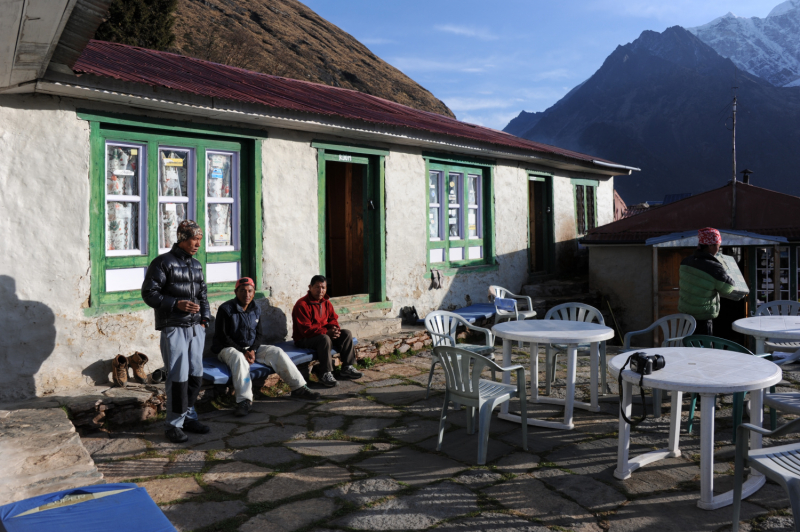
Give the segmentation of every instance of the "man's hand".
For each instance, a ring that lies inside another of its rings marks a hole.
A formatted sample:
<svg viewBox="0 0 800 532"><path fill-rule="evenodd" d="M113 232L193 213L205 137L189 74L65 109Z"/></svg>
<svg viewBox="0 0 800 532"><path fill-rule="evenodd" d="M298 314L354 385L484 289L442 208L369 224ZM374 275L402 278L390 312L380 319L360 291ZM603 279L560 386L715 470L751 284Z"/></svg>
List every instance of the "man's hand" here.
<svg viewBox="0 0 800 532"><path fill-rule="evenodd" d="M180 310L184 312L191 313L198 313L201 307L197 304L187 300L181 300L176 303L176 307Z"/></svg>
<svg viewBox="0 0 800 532"><path fill-rule="evenodd" d="M341 335L341 331L339 327L335 326L332 326L328 328L328 334L332 339L336 339L337 338Z"/></svg>
<svg viewBox="0 0 800 532"><path fill-rule="evenodd" d="M253 350L249 350L244 353L244 354L247 361L251 364L255 363L255 351Z"/></svg>

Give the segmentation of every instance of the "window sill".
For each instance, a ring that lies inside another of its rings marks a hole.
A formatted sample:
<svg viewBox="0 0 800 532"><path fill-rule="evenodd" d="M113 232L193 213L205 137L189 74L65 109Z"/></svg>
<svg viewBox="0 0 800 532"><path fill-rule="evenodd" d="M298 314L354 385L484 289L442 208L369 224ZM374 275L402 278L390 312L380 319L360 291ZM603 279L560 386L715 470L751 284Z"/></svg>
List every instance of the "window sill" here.
<svg viewBox="0 0 800 532"><path fill-rule="evenodd" d="M451 276L475 273L481 273L493 271L497 271L499 268L499 264L495 263L496 264L485 264L462 266L456 266L437 268L432 264L427 274L430 275L431 271L436 269L442 272L442 275Z"/></svg>
<svg viewBox="0 0 800 532"><path fill-rule="evenodd" d="M105 314L114 314L135 312L145 310L151 310L151 308L140 299L102 304L83 309L84 316L88 317L97 316ZM234 297L232 291L211 293L207 295L209 302L225 301ZM264 299L271 297L269 291L257 291L255 294L255 300Z"/></svg>

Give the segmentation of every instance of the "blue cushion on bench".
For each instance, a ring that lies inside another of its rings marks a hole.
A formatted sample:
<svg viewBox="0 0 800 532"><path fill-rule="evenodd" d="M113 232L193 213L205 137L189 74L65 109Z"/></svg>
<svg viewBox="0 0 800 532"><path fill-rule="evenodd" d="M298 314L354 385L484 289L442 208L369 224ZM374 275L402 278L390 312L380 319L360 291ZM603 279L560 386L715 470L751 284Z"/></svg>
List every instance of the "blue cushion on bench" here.
<svg viewBox="0 0 800 532"><path fill-rule="evenodd" d="M203 360L203 378L216 384L227 384L232 376L229 367L215 356L211 356ZM307 363L313 360L313 351L310 349L297 347L293 341L279 343L274 345L282 349L290 358L295 365ZM275 371L270 367L257 362L250 365L250 376L253 381L264 379ZM352 343L357 344L357 339L354 338ZM331 353L338 353L334 348Z"/></svg>
<svg viewBox="0 0 800 532"><path fill-rule="evenodd" d="M480 319L491 319L496 313L494 305L487 303L479 303L450 311L463 317L471 324ZM417 323L424 324L424 318L417 320Z"/></svg>

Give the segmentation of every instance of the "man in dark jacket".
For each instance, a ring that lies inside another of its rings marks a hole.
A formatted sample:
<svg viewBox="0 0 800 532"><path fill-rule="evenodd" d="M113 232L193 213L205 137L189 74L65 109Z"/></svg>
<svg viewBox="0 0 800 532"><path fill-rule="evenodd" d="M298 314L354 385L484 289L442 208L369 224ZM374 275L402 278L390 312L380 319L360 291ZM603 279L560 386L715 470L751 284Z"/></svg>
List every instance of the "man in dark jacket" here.
<svg viewBox="0 0 800 532"><path fill-rule="evenodd" d="M334 363L330 350L335 347L339 353L342 366L339 377L343 379L357 379L364 376L354 368L355 358L352 335L349 330L340 329L337 316L327 294L327 281L323 275L316 275L311 279L308 294L296 302L292 311L293 327L293 338L297 346L312 349L316 352L315 358L319 363L314 370L320 383L328 387L336 386L337 382L333 375Z"/></svg>
<svg viewBox="0 0 800 532"><path fill-rule="evenodd" d="M260 319L260 309L254 301L255 285L252 279L246 277L238 280L235 287L235 298L223 303L218 309L211 351L231 369L237 405L235 415L241 417L248 414L253 398L252 383L250 377L250 365L257 361L272 368L290 388L292 397L315 400L321 395L308 389L305 379L287 354L277 346L263 344L263 338L258 326Z"/></svg>
<svg viewBox="0 0 800 532"><path fill-rule="evenodd" d="M193 220L185 220L179 224L177 231L177 242L170 251L155 258L149 266L141 290L143 300L155 311L155 329L161 331L160 347L167 375L165 386L167 399L166 408L166 436L171 442L180 443L189 440L184 431L203 434L209 432L209 427L198 421L194 406L202 381L203 370L202 361L206 325L210 319L210 311L201 263L193 258L202 243L203 236L202 229Z"/></svg>
<svg viewBox="0 0 800 532"><path fill-rule="evenodd" d="M721 235L716 229L710 228L699 229L697 250L681 262L679 283L680 289L678 311L691 315L697 320L697 327L696 334L707 335L713 335L713 320L719 315L720 307L720 294L725 295L730 294L734 288L734 282L727 273L722 263L715 258L720 249L721 243Z"/></svg>

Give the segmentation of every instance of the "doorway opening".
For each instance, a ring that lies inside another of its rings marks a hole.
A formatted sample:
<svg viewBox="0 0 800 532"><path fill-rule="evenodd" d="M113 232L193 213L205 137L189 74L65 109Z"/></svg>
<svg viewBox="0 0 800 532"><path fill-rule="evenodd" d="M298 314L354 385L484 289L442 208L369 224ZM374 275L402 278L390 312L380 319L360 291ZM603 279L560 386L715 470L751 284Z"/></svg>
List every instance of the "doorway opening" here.
<svg viewBox="0 0 800 532"><path fill-rule="evenodd" d="M548 237L548 212L546 190L546 181L530 179L528 183L529 217L529 264L531 273L545 273L548 269L547 258L549 242Z"/></svg>
<svg viewBox="0 0 800 532"><path fill-rule="evenodd" d="M368 294L368 287L366 270L365 221L366 176L368 165L330 161L325 161L326 230L325 269L328 280L329 297L335 297Z"/></svg>

